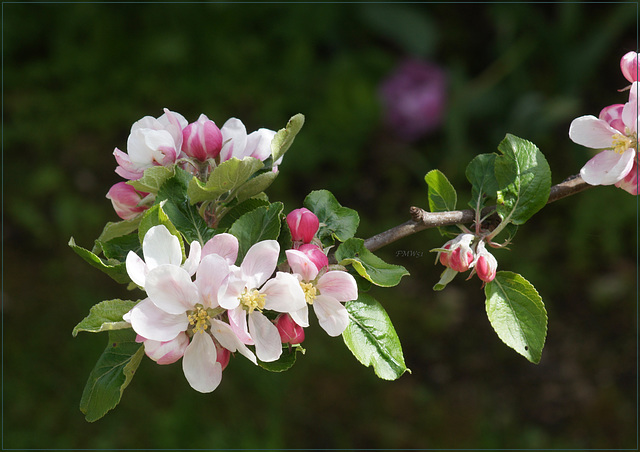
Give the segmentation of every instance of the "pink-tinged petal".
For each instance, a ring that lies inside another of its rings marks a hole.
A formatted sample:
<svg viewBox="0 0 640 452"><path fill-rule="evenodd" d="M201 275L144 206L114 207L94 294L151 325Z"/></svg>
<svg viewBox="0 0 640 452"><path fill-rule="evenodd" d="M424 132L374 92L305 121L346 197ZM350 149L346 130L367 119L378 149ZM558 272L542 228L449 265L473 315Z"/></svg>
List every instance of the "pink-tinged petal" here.
<svg viewBox="0 0 640 452"><path fill-rule="evenodd" d="M343 302L358 299L358 294L357 283L352 275L344 271L336 270L338 271L330 271L321 276L317 283L316 287L320 294L332 297Z"/></svg>
<svg viewBox="0 0 640 452"><path fill-rule="evenodd" d="M127 316L135 332L147 339L163 342L172 340L180 333L187 330L189 323L186 315L176 315L167 313L156 306L151 300L147 298L139 303L131 309Z"/></svg>
<svg viewBox="0 0 640 452"><path fill-rule="evenodd" d="M271 156L271 143L276 132L265 128L261 128L251 133L247 137L247 139L245 151L246 155L256 158L262 161L266 160L267 158Z"/></svg>
<svg viewBox="0 0 640 452"><path fill-rule="evenodd" d="M229 310L237 308L239 304L239 299L246 288L246 283L241 269L236 266L229 266L229 277L226 289L224 292L220 292L218 296L218 304L223 308Z"/></svg>
<svg viewBox="0 0 640 452"><path fill-rule="evenodd" d="M289 264L293 273L295 273L301 276L303 281L313 281L318 274L318 268L308 256L302 252L297 250L286 250L285 252Z"/></svg>
<svg viewBox="0 0 640 452"><path fill-rule="evenodd" d="M325 267L329 264L327 255L324 252L321 247L317 246L318 245L307 243L309 244L303 244L298 247L297 250L303 253L315 264L317 269L319 270Z"/></svg>
<svg viewBox="0 0 640 452"><path fill-rule="evenodd" d="M143 341L144 343L145 354L152 360L161 365L171 364L179 360L183 355L189 343L189 339L186 333L182 332L172 340L163 342L147 339Z"/></svg>
<svg viewBox="0 0 640 452"><path fill-rule="evenodd" d="M164 114L159 117L158 121L171 135L175 144L175 149L180 151L183 141L182 130L188 125L188 121L179 113L170 111L166 108L163 108Z"/></svg>
<svg viewBox="0 0 640 452"><path fill-rule="evenodd" d="M153 227L148 230L144 237L142 245L144 259L149 269L165 264L180 266L182 259L182 252L178 238L170 233L164 225L159 225Z"/></svg>
<svg viewBox="0 0 640 452"><path fill-rule="evenodd" d="M147 275L145 289L149 297L157 307L171 314L181 314L193 308L199 300L199 295L197 287L192 281L187 272L181 268L170 265L162 265L150 270Z"/></svg>
<svg viewBox="0 0 640 452"><path fill-rule="evenodd" d="M608 124L622 134L626 133L625 132L625 125L622 116L624 105L622 104L615 104L606 107L602 109L599 115L599 119L606 121Z"/></svg>
<svg viewBox="0 0 640 452"><path fill-rule="evenodd" d="M573 120L570 126L569 135L571 140L580 145L595 149L603 149L613 147L613 135L620 133L605 121L589 115L580 117Z"/></svg>
<svg viewBox="0 0 640 452"><path fill-rule="evenodd" d="M122 177L129 180L136 180L142 177L144 173L143 169L136 167L131 160L128 155L117 148L115 148L113 155L115 156L118 166L115 170L116 173Z"/></svg>
<svg viewBox="0 0 640 452"><path fill-rule="evenodd" d="M265 309L281 312L292 312L297 311L306 306L305 295L297 278L290 273L278 272L275 277L266 282L260 292L266 295L265 300Z"/></svg>
<svg viewBox="0 0 640 452"><path fill-rule="evenodd" d="M628 174L621 180L615 184L617 187L621 188L629 193L633 195L638 195L639 188L638 179L638 169L637 158L634 162L632 167Z"/></svg>
<svg viewBox="0 0 640 452"><path fill-rule="evenodd" d="M275 361L282 355L282 347L279 333L276 326L260 312L254 310L248 317L249 331L255 343L257 358L264 362L270 362Z"/></svg>
<svg viewBox="0 0 640 452"><path fill-rule="evenodd" d="M186 349L182 362L183 371L187 380L192 388L201 393L208 393L214 391L221 382L222 374L222 368L221 364L217 362L217 354L215 345L211 336L205 333L198 333L193 336L191 343Z"/></svg>
<svg viewBox="0 0 640 452"><path fill-rule="evenodd" d="M313 306L320 325L330 336L334 337L342 334L349 322L348 312L344 306L339 301L332 297L320 295L315 300Z"/></svg>
<svg viewBox="0 0 640 452"><path fill-rule="evenodd" d="M289 314L296 324L302 327L309 327L308 314L309 309L306 304L302 309L296 310L298 311L289 312Z"/></svg>
<svg viewBox="0 0 640 452"><path fill-rule="evenodd" d="M620 65L623 76L630 82L634 82L638 80L639 75L638 52L630 51L621 58Z"/></svg>
<svg viewBox="0 0 640 452"><path fill-rule="evenodd" d="M188 257L182 265L182 267L191 277L195 274L198 268L201 258L201 246L199 242L193 241L190 246L189 255Z"/></svg>
<svg viewBox="0 0 640 452"><path fill-rule="evenodd" d="M233 331L236 335L240 341L247 345L253 345L254 342L248 331L247 320L247 314L245 310L241 307L236 308L228 311L229 324Z"/></svg>
<svg viewBox="0 0 640 452"><path fill-rule="evenodd" d="M221 131L223 144L220 154L220 161L226 161L233 157L243 159L247 140L247 135L246 128L240 120L236 118L229 118L220 130Z"/></svg>
<svg viewBox="0 0 640 452"><path fill-rule="evenodd" d="M581 169L580 174L585 182L591 185L612 185L624 178L632 168L636 151L633 149L629 149L622 154L619 154L612 150L603 151L599 153L587 162L585 166Z"/></svg>
<svg viewBox="0 0 640 452"><path fill-rule="evenodd" d="M202 258L210 254L216 254L224 258L230 266L236 263L239 246L238 239L232 235L227 233L223 233L216 235L206 242L202 250Z"/></svg>
<svg viewBox="0 0 640 452"><path fill-rule="evenodd" d="M627 135L634 133L638 130L638 123L640 116L638 109L638 102L637 98L638 88L638 82L634 82L631 87L630 92L629 102L624 105L622 112L622 119L626 127L629 129Z"/></svg>
<svg viewBox="0 0 640 452"><path fill-rule="evenodd" d="M143 288L145 287L146 276L148 272L148 268L144 261L133 251L129 251L125 263L126 268L129 276L134 283Z"/></svg>
<svg viewBox="0 0 640 452"><path fill-rule="evenodd" d="M254 244L247 252L240 267L246 279L247 287L252 288L259 288L272 274L276 268L280 248L278 242L274 240L266 240Z"/></svg>
<svg viewBox="0 0 640 452"><path fill-rule="evenodd" d="M219 296L226 291L228 283L230 270L228 264L222 257L212 254L205 257L200 264L195 281L200 297L202 303L205 308L214 308L219 306Z"/></svg>
<svg viewBox="0 0 640 452"><path fill-rule="evenodd" d="M255 356L236 335L230 325L217 319L211 319L211 333L218 342L226 349L232 352L238 352L255 364L257 364Z"/></svg>

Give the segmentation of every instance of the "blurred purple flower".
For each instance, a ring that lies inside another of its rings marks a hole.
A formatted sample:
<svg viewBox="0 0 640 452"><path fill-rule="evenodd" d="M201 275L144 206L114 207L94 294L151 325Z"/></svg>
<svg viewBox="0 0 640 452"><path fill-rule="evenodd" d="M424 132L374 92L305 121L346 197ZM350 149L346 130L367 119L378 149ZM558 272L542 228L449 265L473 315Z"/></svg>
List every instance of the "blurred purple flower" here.
<svg viewBox="0 0 640 452"><path fill-rule="evenodd" d="M391 127L400 138L409 141L414 141L439 126L441 122L446 100L446 76L442 68L431 63L418 60L408 60L402 64L381 84L380 89L386 123Z"/></svg>

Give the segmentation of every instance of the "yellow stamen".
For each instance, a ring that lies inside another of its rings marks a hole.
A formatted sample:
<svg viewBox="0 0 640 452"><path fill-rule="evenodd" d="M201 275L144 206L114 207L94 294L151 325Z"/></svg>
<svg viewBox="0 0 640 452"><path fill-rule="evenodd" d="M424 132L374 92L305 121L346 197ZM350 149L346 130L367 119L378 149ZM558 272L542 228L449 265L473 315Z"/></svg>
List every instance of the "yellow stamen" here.
<svg viewBox="0 0 640 452"><path fill-rule="evenodd" d="M306 302L310 305L312 305L317 295L317 290L315 286L311 283L300 282L300 285L303 290L305 297Z"/></svg>
<svg viewBox="0 0 640 452"><path fill-rule="evenodd" d="M204 307L197 305L195 310L188 314L188 318L189 322L193 327L193 333L201 333L205 332L208 328L210 324L210 315Z"/></svg>
<svg viewBox="0 0 640 452"><path fill-rule="evenodd" d="M240 302L242 306L248 313L252 313L256 309L260 310L264 309L265 305L265 301L266 295L260 293L257 289L253 289L248 292L246 288L239 298Z"/></svg>
<svg viewBox="0 0 640 452"><path fill-rule="evenodd" d="M627 149L634 148L636 141L631 137L620 134L616 134L612 136L613 141L613 145L612 147L614 151L622 155Z"/></svg>

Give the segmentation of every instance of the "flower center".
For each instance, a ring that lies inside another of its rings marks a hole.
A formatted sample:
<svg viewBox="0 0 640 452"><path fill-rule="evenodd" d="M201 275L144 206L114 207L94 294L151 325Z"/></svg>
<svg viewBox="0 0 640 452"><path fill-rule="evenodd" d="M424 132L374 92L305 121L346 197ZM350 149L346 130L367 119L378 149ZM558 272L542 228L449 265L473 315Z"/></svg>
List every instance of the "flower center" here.
<svg viewBox="0 0 640 452"><path fill-rule="evenodd" d="M306 302L310 305L312 305L317 295L317 290L315 286L311 283L300 282L300 285L303 290L305 297Z"/></svg>
<svg viewBox="0 0 640 452"><path fill-rule="evenodd" d="M249 313L252 313L256 309L260 310L264 309L265 305L265 301L266 295L260 293L257 289L253 289L249 290L245 289L239 298L241 306Z"/></svg>
<svg viewBox="0 0 640 452"><path fill-rule="evenodd" d="M622 155L626 150L634 147L636 141L633 137L627 136L620 134L616 134L612 136L613 141L613 145L612 147L614 151Z"/></svg>
<svg viewBox="0 0 640 452"><path fill-rule="evenodd" d="M206 309L200 305L197 305L195 310L190 312L188 315L189 324L193 327L192 329L193 333L204 333L210 325L210 316Z"/></svg>

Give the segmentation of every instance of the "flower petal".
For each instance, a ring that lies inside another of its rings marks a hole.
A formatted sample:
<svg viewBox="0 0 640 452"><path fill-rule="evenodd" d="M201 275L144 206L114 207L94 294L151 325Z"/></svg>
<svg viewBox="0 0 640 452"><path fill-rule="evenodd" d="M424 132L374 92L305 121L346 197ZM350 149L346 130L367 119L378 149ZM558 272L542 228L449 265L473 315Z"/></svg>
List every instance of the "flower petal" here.
<svg viewBox="0 0 640 452"><path fill-rule="evenodd" d="M228 286L230 269L226 261L222 257L215 254L212 254L204 257L201 262L197 272L195 283L198 289L200 296L200 300L205 308L214 308L219 306L219 296L225 292Z"/></svg>
<svg viewBox="0 0 640 452"><path fill-rule="evenodd" d="M173 340L161 342L148 339L143 340L145 353L152 360L161 365L171 364L179 360L184 354L185 350L189 343L189 339L186 333L182 332L177 335Z"/></svg>
<svg viewBox="0 0 640 452"><path fill-rule="evenodd" d="M148 297L139 303L126 314L127 318L135 332L147 339L164 342L172 340L180 333L186 330L189 323L186 315L182 314L180 315L170 314L157 307Z"/></svg>
<svg viewBox="0 0 640 452"><path fill-rule="evenodd" d="M145 287L146 276L148 272L148 268L144 261L133 251L129 251L125 263L126 268L129 276L134 283L143 288Z"/></svg>
<svg viewBox="0 0 640 452"><path fill-rule="evenodd" d="M222 134L223 144L220 155L221 161L225 161L233 157L242 159L245 155L243 154L246 146L247 138L246 126L237 118L229 118L220 130Z"/></svg>
<svg viewBox="0 0 640 452"><path fill-rule="evenodd" d="M211 333L218 342L226 349L232 352L236 352L237 351L254 363L257 364L255 355L240 340L236 335L230 325L218 319L211 319Z"/></svg>
<svg viewBox="0 0 640 452"><path fill-rule="evenodd" d="M629 102L624 105L622 112L622 119L625 125L629 130L629 134L636 132L638 129L638 123L640 116L638 109L638 101L637 97L638 91L638 82L634 82L631 87L630 93Z"/></svg>
<svg viewBox="0 0 640 452"><path fill-rule="evenodd" d="M188 257L182 265L182 267L190 275L188 276L193 276L196 272L201 259L201 244L197 241L193 241L190 246L189 255Z"/></svg>
<svg viewBox="0 0 640 452"><path fill-rule="evenodd" d="M259 288L272 274L276 268L280 248L278 242L274 240L266 240L254 244L247 252L241 265L242 271L245 277L247 287L252 288Z"/></svg>
<svg viewBox="0 0 640 452"><path fill-rule="evenodd" d="M335 270L337 271L330 271L321 276L318 281L316 287L320 294L330 296L342 302L358 299L358 293L357 284L354 277L345 271Z"/></svg>
<svg viewBox="0 0 640 452"><path fill-rule="evenodd" d="M228 311L229 324L233 331L242 343L253 346L254 342L248 331L247 320L247 315L245 310L241 307L236 308Z"/></svg>
<svg viewBox="0 0 640 452"><path fill-rule="evenodd" d="M148 230L144 237L142 246L143 250L144 259L149 269L165 264L180 266L182 259L182 252L178 238L170 233L168 229L163 225L159 225L153 227Z"/></svg>
<svg viewBox="0 0 640 452"><path fill-rule="evenodd" d="M278 272L275 277L266 282L260 292L266 295L265 300L265 309L281 312L292 312L297 311L306 306L305 295L297 278L290 273Z"/></svg>
<svg viewBox="0 0 640 452"><path fill-rule="evenodd" d="M275 361L282 355L282 346L281 339L276 326L260 312L254 310L248 317L249 331L255 343L257 358L264 362L270 362Z"/></svg>
<svg viewBox="0 0 640 452"><path fill-rule="evenodd" d="M303 308L296 311L289 312L289 314L294 321L296 323L300 326L305 327L309 327L308 314L308 307L306 304Z"/></svg>
<svg viewBox="0 0 640 452"><path fill-rule="evenodd" d="M193 336L191 343L187 347L182 362L183 370L186 378L193 389L202 393L207 393L211 392L217 388L221 381L222 375L222 367L220 363L216 362L217 354L213 339L207 333L198 333Z"/></svg>
<svg viewBox="0 0 640 452"><path fill-rule="evenodd" d="M570 139L576 143L583 146L595 149L603 149L612 147L613 143L612 136L620 133L608 124L605 120L599 119L593 116L590 115L577 118L572 121L569 132Z"/></svg>
<svg viewBox="0 0 640 452"><path fill-rule="evenodd" d="M308 256L302 252L297 250L292 249L285 252L289 264L293 273L301 275L303 281L311 281L315 279L318 274L318 268Z"/></svg>
<svg viewBox="0 0 640 452"><path fill-rule="evenodd" d="M229 265L233 265L237 259L239 246L238 239L233 235L226 233L216 235L206 242L202 250L202 258L210 254L215 254L219 255L225 259Z"/></svg>
<svg viewBox="0 0 640 452"><path fill-rule="evenodd" d="M145 289L149 297L155 305L167 312L173 314L181 314L194 307L199 300L199 296L197 286L191 280L191 278L184 269L171 265L162 265L149 271L147 275Z"/></svg>
<svg viewBox="0 0 640 452"><path fill-rule="evenodd" d="M585 166L580 170L580 174L586 183L593 185L611 185L623 179L629 172L632 168L636 151L633 149L627 149L622 155L612 150L603 151L599 153L587 162Z"/></svg>
<svg viewBox="0 0 640 452"><path fill-rule="evenodd" d="M334 337L342 334L349 322L348 312L342 303L332 297L320 295L315 300L313 306L320 325L330 336Z"/></svg>

